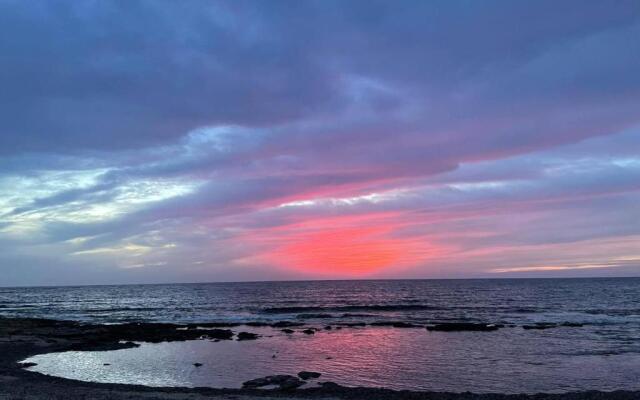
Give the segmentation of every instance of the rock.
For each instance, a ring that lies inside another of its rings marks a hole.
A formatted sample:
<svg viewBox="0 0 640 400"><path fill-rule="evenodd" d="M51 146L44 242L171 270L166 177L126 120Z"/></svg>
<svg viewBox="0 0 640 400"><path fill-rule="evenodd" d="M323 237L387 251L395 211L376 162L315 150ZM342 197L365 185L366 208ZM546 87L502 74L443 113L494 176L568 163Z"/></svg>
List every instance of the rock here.
<svg viewBox="0 0 640 400"><path fill-rule="evenodd" d="M259 336L258 334L247 332L239 332L237 336L237 340L239 341L246 340L254 340L258 338Z"/></svg>
<svg viewBox="0 0 640 400"><path fill-rule="evenodd" d="M334 382L326 381L328 382L320 382L319 384L322 388L331 389L338 389L342 387L342 386Z"/></svg>
<svg viewBox="0 0 640 400"><path fill-rule="evenodd" d="M304 380L319 378L321 375L321 373L308 371L300 371L297 375L299 376L298 377Z"/></svg>
<svg viewBox="0 0 640 400"><path fill-rule="evenodd" d="M278 385L281 390L292 390L301 386L306 383L297 377L290 375L276 375L272 376L268 376L263 378L259 378L244 382L242 386L245 388L257 388L272 385Z"/></svg>
<svg viewBox="0 0 640 400"><path fill-rule="evenodd" d="M266 386L272 384L269 379L269 377L266 377L262 378L258 378L247 381L242 384L243 388L256 388Z"/></svg>
<svg viewBox="0 0 640 400"><path fill-rule="evenodd" d="M311 329L306 329L302 331L304 334L311 335L315 334L315 330Z"/></svg>
<svg viewBox="0 0 640 400"><path fill-rule="evenodd" d="M286 380L282 382L278 385L281 390L292 390L297 388L307 383L303 381L298 378L294 377L291 377Z"/></svg>
<svg viewBox="0 0 640 400"><path fill-rule="evenodd" d="M325 326L324 329L325 330L331 330L333 329L332 326L328 325L329 326Z"/></svg>
<svg viewBox="0 0 640 400"><path fill-rule="evenodd" d="M499 326L494 324L478 323L442 323L431 326L427 326L426 330L433 331L453 332L460 331L494 331L500 328Z"/></svg>
<svg viewBox="0 0 640 400"><path fill-rule="evenodd" d="M200 363L197 362L193 364L195 367L200 367L204 364Z"/></svg>
<svg viewBox="0 0 640 400"><path fill-rule="evenodd" d="M287 334L293 334L294 332L294 330L287 328L283 329L281 331Z"/></svg>
<svg viewBox="0 0 640 400"><path fill-rule="evenodd" d="M522 325L522 329L537 329L539 330L544 329L557 328L561 326L572 328L579 328L585 325L577 322L564 322L560 324L557 324L553 322L537 322L532 325Z"/></svg>
<svg viewBox="0 0 640 400"><path fill-rule="evenodd" d="M554 323L536 323L532 325L523 325L522 328L526 330L542 330L557 327L558 325Z"/></svg>
<svg viewBox="0 0 640 400"><path fill-rule="evenodd" d="M19 363L20 368L27 368L39 365L36 363L30 362L26 362L24 363Z"/></svg>
<svg viewBox="0 0 640 400"><path fill-rule="evenodd" d="M108 363L104 363L103 366L109 366L112 364Z"/></svg>

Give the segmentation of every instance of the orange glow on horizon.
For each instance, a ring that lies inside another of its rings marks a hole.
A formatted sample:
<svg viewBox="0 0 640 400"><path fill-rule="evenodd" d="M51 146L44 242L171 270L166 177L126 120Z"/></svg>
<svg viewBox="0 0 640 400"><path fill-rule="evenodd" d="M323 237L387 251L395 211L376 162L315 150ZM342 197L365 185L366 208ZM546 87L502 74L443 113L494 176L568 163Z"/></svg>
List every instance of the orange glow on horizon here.
<svg viewBox="0 0 640 400"><path fill-rule="evenodd" d="M313 275L341 276L350 277L365 276L389 268L407 267L429 259L441 253L443 249L435 247L423 238L409 237L394 237L393 232L403 224L388 215L375 214L367 216L349 216L312 219L300 223L268 229L260 232L260 239L254 234L250 235L253 240L258 240L268 247L265 252L252 260L283 267L287 269Z"/></svg>

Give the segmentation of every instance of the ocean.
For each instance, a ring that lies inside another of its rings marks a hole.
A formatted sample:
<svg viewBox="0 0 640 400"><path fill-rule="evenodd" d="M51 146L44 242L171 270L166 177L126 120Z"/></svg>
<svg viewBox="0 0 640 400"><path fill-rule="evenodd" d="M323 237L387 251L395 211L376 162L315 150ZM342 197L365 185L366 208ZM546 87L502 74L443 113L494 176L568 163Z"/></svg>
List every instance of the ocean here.
<svg viewBox="0 0 640 400"><path fill-rule="evenodd" d="M397 389L521 393L591 390L640 389L640 278L616 278L609 279L413 280L273 282L14 288L0 288L0 316L39 317L105 323L143 321L183 323L226 322L230 323L295 321L319 328L315 335L287 334L270 327L244 327L232 329L255 332L263 336L257 341L218 343L206 341L146 344L138 348L101 352L71 352L36 356L36 371L84 380L169 386L239 387L244 380L277 373L295 373L303 369L320 370L324 379L351 386L376 386ZM505 325L500 330L489 332L431 332L421 326L448 322L478 322ZM405 329L374 325L391 322L405 322L422 327ZM558 324L553 328L541 330L522 327L541 323ZM323 329L328 326L344 326L344 329ZM202 368L191 368L197 362L205 364ZM120 365L116 368L105 368L103 364ZM367 326L347 326L365 322Z"/></svg>

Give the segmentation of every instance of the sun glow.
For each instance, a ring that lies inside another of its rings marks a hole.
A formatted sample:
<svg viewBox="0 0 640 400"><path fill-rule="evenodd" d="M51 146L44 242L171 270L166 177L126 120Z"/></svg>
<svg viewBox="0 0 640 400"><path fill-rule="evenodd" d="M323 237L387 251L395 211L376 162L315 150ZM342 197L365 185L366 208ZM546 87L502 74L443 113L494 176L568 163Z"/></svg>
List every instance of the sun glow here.
<svg viewBox="0 0 640 400"><path fill-rule="evenodd" d="M266 241L267 250L258 258L263 262L284 267L290 270L312 275L327 276L362 277L393 268L400 268L414 265L440 254L442 250L430 244L425 238L395 236L394 232L403 224L395 220L384 217L367 215L355 217L319 218L290 226L277 228L261 234L272 239Z"/></svg>

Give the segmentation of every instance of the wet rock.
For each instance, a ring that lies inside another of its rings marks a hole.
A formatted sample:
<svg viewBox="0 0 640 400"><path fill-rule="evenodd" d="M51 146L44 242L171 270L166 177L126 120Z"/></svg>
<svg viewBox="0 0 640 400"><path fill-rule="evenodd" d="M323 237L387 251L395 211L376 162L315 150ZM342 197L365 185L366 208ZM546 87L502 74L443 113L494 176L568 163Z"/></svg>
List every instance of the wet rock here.
<svg viewBox="0 0 640 400"><path fill-rule="evenodd" d="M434 325L430 326L427 326L426 330L433 331L453 332L460 331L493 331L498 330L500 326L495 324L477 323L442 323Z"/></svg>
<svg viewBox="0 0 640 400"><path fill-rule="evenodd" d="M232 338L233 336L233 331L226 329L213 329L205 331L206 337L211 339L228 340Z"/></svg>
<svg viewBox="0 0 640 400"><path fill-rule="evenodd" d="M557 324L553 323L534 323L536 324L528 325L523 325L522 328L526 330L541 330L553 328L558 326Z"/></svg>
<svg viewBox="0 0 640 400"><path fill-rule="evenodd" d="M313 329L306 329L302 331L304 334L311 335L315 334L315 330Z"/></svg>
<svg viewBox="0 0 640 400"><path fill-rule="evenodd" d="M309 371L301 371L297 373L298 377L304 380L319 378L321 375L321 373Z"/></svg>
<svg viewBox="0 0 640 400"><path fill-rule="evenodd" d="M239 332L237 336L237 340L241 341L244 340L254 340L258 338L260 336L259 335L254 333L248 332Z"/></svg>
<svg viewBox="0 0 640 400"><path fill-rule="evenodd" d="M326 389L338 389L342 388L342 386L334 382L326 381L328 382L321 382L317 384L320 386Z"/></svg>
<svg viewBox="0 0 640 400"><path fill-rule="evenodd" d="M272 385L276 385L282 390L292 390L298 388L306 383L297 377L290 375L274 375L255 379L247 381L242 384L243 388L258 388Z"/></svg>
<svg viewBox="0 0 640 400"><path fill-rule="evenodd" d="M293 334L295 331L291 329L287 328L283 329L281 331L287 334Z"/></svg>
<svg viewBox="0 0 640 400"><path fill-rule="evenodd" d="M197 362L193 364L195 368L196 367L200 367L204 364L200 363Z"/></svg>
<svg viewBox="0 0 640 400"><path fill-rule="evenodd" d="M297 388L307 383L303 381L298 378L294 377L292 377L279 384L279 388L282 390L292 390Z"/></svg>
<svg viewBox="0 0 640 400"><path fill-rule="evenodd" d="M271 377L265 377L263 378L258 378L247 381L242 384L243 388L257 388L265 386L272 384L270 380L268 379Z"/></svg>

